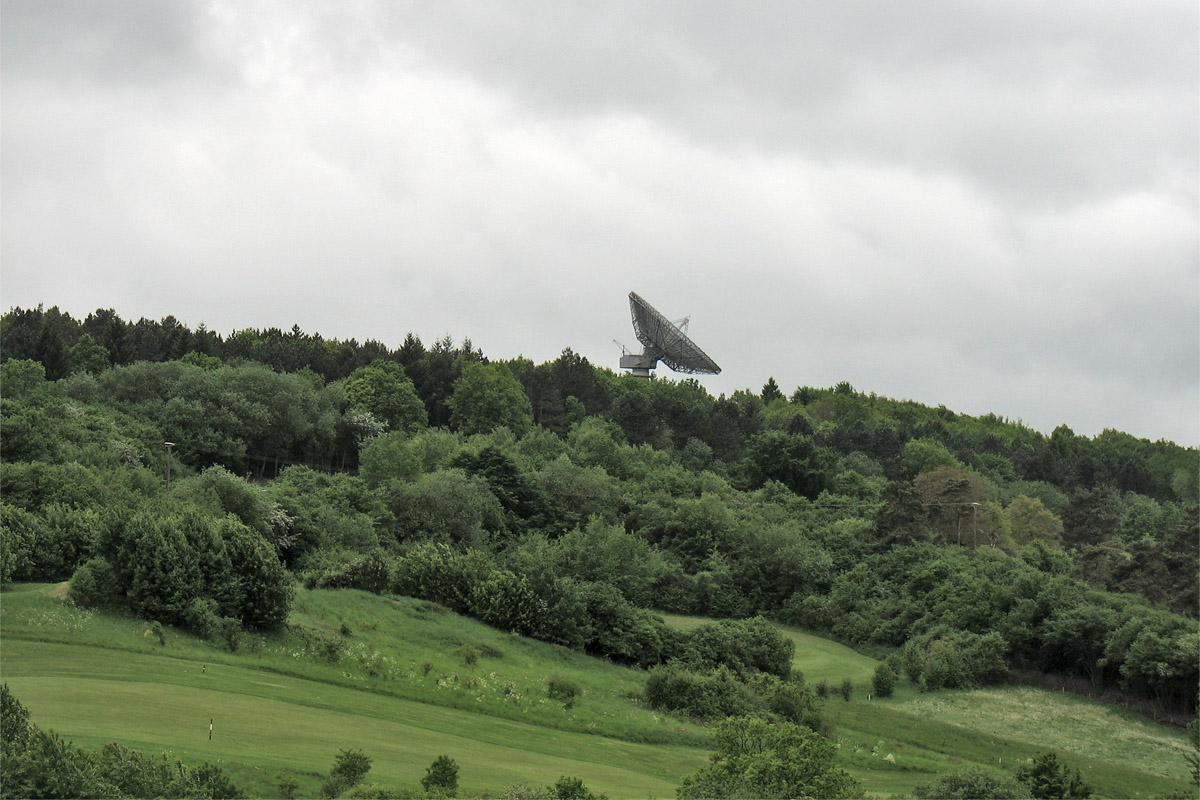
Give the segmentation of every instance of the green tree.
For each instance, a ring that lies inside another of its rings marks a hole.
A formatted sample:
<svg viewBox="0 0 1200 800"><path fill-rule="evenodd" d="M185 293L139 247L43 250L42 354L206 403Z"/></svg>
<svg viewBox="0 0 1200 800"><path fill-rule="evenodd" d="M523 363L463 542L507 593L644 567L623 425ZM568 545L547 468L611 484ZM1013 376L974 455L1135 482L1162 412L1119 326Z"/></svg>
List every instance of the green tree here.
<svg viewBox="0 0 1200 800"><path fill-rule="evenodd" d="M286 621L294 594L293 578L280 561L273 548L261 536L233 520L228 518L222 521L223 537L231 565L230 576L237 591L232 615L248 627L263 630L278 630Z"/></svg>
<svg viewBox="0 0 1200 800"><path fill-rule="evenodd" d="M561 776L553 786L547 787L551 798L558 800L605 800L605 795L596 795L588 789L580 778L569 776Z"/></svg>
<svg viewBox="0 0 1200 800"><path fill-rule="evenodd" d="M914 479L913 484L926 507L927 518L931 527L940 532L945 541L960 544L977 543L977 532L984 531L986 537L986 516L983 508L988 498L985 490L978 476L953 467L944 466L922 473Z"/></svg>
<svg viewBox="0 0 1200 800"><path fill-rule="evenodd" d="M461 546L477 546L483 543L489 531L497 531L503 528L503 510L483 479L466 475L461 470L445 470L421 476L411 484L392 483L384 493L386 505L395 518L395 533L399 540L421 539L448 542Z"/></svg>
<svg viewBox="0 0 1200 800"><path fill-rule="evenodd" d="M202 590L202 574L182 530L169 518L163 518L152 512L144 512L134 516L127 525L125 534L127 557L111 561L127 571L126 592L130 608L143 618L174 624L186 624L186 609Z"/></svg>
<svg viewBox="0 0 1200 800"><path fill-rule="evenodd" d="M439 755L427 769L426 775L421 779L421 783L425 790L432 794L448 797L454 797L457 792L459 767L454 759L446 755Z"/></svg>
<svg viewBox="0 0 1200 800"><path fill-rule="evenodd" d="M531 404L525 392L510 370L502 366L477 363L470 363L465 365L448 401L451 427L466 435L488 433L501 426L507 427L518 435L524 434L532 425L533 417Z"/></svg>
<svg viewBox="0 0 1200 800"><path fill-rule="evenodd" d="M791 434L781 431L765 431L750 437L747 443L747 460L746 469L751 487L758 488L771 480L778 481L797 494L815 499L826 486L834 468L835 457L832 451L816 445L812 438L801 434Z"/></svg>
<svg viewBox="0 0 1200 800"><path fill-rule="evenodd" d="M862 785L846 771L834 765L836 750L831 742L810 729L790 723L772 724L759 717L744 716L730 718L718 724L716 730L717 749L711 756L712 763L685 777L677 793L678 798L795 798L800 797L849 798L862 796Z"/></svg>
<svg viewBox="0 0 1200 800"><path fill-rule="evenodd" d="M1011 501L1007 509L1010 534L1015 544L1023 545L1038 541L1054 546L1062 547L1063 524L1061 519L1046 508L1040 499L1020 495Z"/></svg>
<svg viewBox="0 0 1200 800"><path fill-rule="evenodd" d="M372 759L361 751L342 749L337 755L330 773L332 777L344 779L351 786L357 784L366 776L372 766Z"/></svg>
<svg viewBox="0 0 1200 800"><path fill-rule="evenodd" d="M919 783L913 788L914 797L931 800L1023 800L1031 797L1027 787L1006 774L990 768L974 766L962 768L942 775L930 783Z"/></svg>
<svg viewBox="0 0 1200 800"><path fill-rule="evenodd" d="M369 366L356 369L345 380L345 397L354 407L368 411L375 417L385 422L391 430L413 433L427 426L428 415L412 381L408 378L403 367L393 361L377 360Z"/></svg>
<svg viewBox="0 0 1200 800"><path fill-rule="evenodd" d="M769 405L775 401L780 400L786 400L777 383L773 377L769 377L761 392L761 398L764 405Z"/></svg>
<svg viewBox="0 0 1200 800"><path fill-rule="evenodd" d="M411 444L409 435L400 431L391 431L370 439L363 443L360 452L360 476L372 487L378 487L391 480L410 482L420 474L421 464Z"/></svg>
<svg viewBox="0 0 1200 800"><path fill-rule="evenodd" d="M43 536L40 530L42 526L37 517L25 510L5 503L0 503L0 587L13 580L24 581L32 579L35 574L38 542Z"/></svg>
<svg viewBox="0 0 1200 800"><path fill-rule="evenodd" d="M889 663L885 662L881 662L873 674L872 683L872 689L875 694L881 697L890 697L893 693L897 677L895 671Z"/></svg>
<svg viewBox="0 0 1200 800"><path fill-rule="evenodd" d="M110 361L108 352L103 346L96 343L89 333L82 333L77 341L68 351L68 361L71 374L96 374L109 367Z"/></svg>
<svg viewBox="0 0 1200 800"><path fill-rule="evenodd" d="M1073 769L1059 762L1056 752L1047 752L1036 756L1030 763L1020 766L1016 773L1016 779L1027 786L1033 798L1041 799L1081 799L1091 797L1091 787L1084 782L1078 769Z"/></svg>
<svg viewBox="0 0 1200 800"><path fill-rule="evenodd" d="M943 467L949 467L961 470L964 466L949 450L943 443L935 439L926 438L910 439L903 447L901 458L901 463L906 475L912 477Z"/></svg>

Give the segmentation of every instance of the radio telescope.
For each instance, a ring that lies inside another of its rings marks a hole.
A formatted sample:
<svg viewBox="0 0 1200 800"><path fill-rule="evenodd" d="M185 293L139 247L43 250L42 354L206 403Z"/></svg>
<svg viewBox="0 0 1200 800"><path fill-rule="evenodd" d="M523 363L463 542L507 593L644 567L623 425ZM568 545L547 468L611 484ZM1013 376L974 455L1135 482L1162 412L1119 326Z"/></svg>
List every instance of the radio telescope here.
<svg viewBox="0 0 1200 800"><path fill-rule="evenodd" d="M677 372L693 374L718 374L722 369L683 332L689 320L685 319L678 323L671 322L636 293L630 292L629 299L635 334L645 349L639 354L624 352L620 360L620 368L632 370L633 375L649 379L651 370L655 368L659 359Z"/></svg>

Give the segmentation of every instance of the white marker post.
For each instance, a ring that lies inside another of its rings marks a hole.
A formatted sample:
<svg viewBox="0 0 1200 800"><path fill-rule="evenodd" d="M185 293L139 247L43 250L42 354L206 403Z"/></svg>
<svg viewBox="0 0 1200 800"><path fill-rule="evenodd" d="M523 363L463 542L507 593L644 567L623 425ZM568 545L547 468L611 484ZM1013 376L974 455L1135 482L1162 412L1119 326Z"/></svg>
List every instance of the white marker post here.
<svg viewBox="0 0 1200 800"><path fill-rule="evenodd" d="M210 742L212 740L213 732L213 718L210 718L209 737Z"/></svg>

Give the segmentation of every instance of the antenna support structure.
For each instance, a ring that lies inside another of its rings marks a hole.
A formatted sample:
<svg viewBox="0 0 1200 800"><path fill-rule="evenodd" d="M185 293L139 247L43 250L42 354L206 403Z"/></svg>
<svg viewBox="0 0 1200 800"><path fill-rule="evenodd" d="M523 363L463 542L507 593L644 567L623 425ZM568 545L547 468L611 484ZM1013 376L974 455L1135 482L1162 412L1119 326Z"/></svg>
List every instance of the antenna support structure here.
<svg viewBox="0 0 1200 800"><path fill-rule="evenodd" d="M622 347L623 353L620 359L620 368L630 370L634 376L650 380L653 376L651 370L655 369L660 360L677 372L692 374L719 374L721 369L706 353L689 338L685 330L689 321L688 317L677 323L671 321L634 292L630 292L629 299L634 332L644 349L642 353L630 353Z"/></svg>

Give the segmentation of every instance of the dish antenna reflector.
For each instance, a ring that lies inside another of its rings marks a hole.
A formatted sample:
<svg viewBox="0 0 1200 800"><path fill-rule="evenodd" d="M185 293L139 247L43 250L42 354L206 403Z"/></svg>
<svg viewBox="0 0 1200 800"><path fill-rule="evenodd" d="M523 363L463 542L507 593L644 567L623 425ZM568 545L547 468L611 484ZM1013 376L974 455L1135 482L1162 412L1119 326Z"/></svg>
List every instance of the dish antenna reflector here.
<svg viewBox="0 0 1200 800"><path fill-rule="evenodd" d="M633 375L649 379L659 359L678 372L693 374L718 374L722 369L700 348L688 337L684 330L688 323L687 317L678 324L670 321L636 293L630 292L629 299L635 335L645 348L641 354L624 353L620 360L620 368L632 370Z"/></svg>

